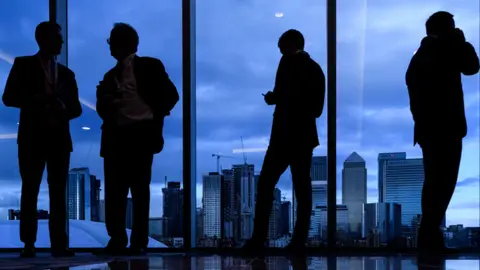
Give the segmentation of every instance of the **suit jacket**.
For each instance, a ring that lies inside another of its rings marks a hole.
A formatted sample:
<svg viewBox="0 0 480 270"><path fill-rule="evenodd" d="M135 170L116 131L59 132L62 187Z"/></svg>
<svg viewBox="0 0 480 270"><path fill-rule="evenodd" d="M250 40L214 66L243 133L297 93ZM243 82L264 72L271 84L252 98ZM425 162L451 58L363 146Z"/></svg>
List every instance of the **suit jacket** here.
<svg viewBox="0 0 480 270"><path fill-rule="evenodd" d="M406 82L408 89L410 101L410 107L414 121L414 144L429 140L441 140L461 139L467 135L467 127L464 104L464 98L461 79L461 74L474 75L479 71L479 60L473 46L467 42L461 42L452 38L444 38L427 36L423 39L419 48L412 58L406 73Z"/></svg>
<svg viewBox="0 0 480 270"><path fill-rule="evenodd" d="M56 147L70 151L73 150L69 124L69 120L80 117L82 110L78 95L78 89L74 73L69 69L63 65L57 63L58 78L56 84L56 89L49 99L59 99L64 105L66 110L61 113L54 116L58 118L59 123L54 130L47 132L47 119L53 115L47 110L45 101L39 100L34 96L43 95L47 96L45 87L47 78L38 56L33 56L17 57L9 74L2 99L5 106L10 107L20 108L20 118L17 142L20 149L39 149L45 146L47 140L54 141Z"/></svg>
<svg viewBox="0 0 480 270"><path fill-rule="evenodd" d="M169 114L179 100L179 95L175 86L169 77L162 62L158 59L147 57L143 57L135 56L133 62L134 74L136 81L137 91L139 95L150 108L153 113L153 121L148 121L127 129L117 126L118 110L114 104L112 98L107 96L115 93L119 90L115 81L115 77L118 67L115 67L106 73L103 80L97 88L97 112L103 121L102 129L101 148L101 156L112 154L120 150L119 147L126 147L133 144L139 144L147 151L155 154L161 152L164 144L163 133L164 118ZM123 137L118 135L123 134L130 131L129 139L135 141L122 141Z"/></svg>
<svg viewBox="0 0 480 270"><path fill-rule="evenodd" d="M283 55L280 61L276 76L275 86L273 92L274 94L275 108L271 134L270 145L279 147L306 148L312 149L319 145L316 122L316 118L320 117L323 111L325 94L325 76L321 68L307 53L302 51L293 55Z"/></svg>

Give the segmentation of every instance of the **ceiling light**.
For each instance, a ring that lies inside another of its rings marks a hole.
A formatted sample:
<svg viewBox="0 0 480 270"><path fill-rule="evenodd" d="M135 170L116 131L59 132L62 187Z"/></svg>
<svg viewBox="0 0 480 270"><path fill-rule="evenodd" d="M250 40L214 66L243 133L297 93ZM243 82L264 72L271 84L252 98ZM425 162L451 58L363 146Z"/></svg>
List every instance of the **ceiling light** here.
<svg viewBox="0 0 480 270"><path fill-rule="evenodd" d="M284 16L285 15L281 12L277 12L276 14L275 12L275 17L280 18Z"/></svg>
<svg viewBox="0 0 480 270"><path fill-rule="evenodd" d="M82 129L87 131L90 130L90 127L84 126L83 125Z"/></svg>

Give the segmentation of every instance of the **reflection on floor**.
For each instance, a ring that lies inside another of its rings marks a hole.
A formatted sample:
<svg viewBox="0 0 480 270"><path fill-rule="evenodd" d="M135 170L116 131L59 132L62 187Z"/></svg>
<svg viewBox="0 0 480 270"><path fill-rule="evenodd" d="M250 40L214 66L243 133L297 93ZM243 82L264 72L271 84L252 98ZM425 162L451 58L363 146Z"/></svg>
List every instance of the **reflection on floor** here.
<svg viewBox="0 0 480 270"><path fill-rule="evenodd" d="M222 269L263 270L285 270L336 269L359 270L405 270L440 269L445 270L468 269L480 269L480 261L478 257L458 257L441 260L437 257L419 261L416 257L328 257L313 257L288 259L284 257L248 258L212 256L202 256L179 254L151 254L141 257L102 258L87 254L80 254L73 258L54 259L43 253L34 259L19 259L16 254L1 254L0 259L0 269L54 269L97 270L117 269L119 270L176 269L218 270Z"/></svg>

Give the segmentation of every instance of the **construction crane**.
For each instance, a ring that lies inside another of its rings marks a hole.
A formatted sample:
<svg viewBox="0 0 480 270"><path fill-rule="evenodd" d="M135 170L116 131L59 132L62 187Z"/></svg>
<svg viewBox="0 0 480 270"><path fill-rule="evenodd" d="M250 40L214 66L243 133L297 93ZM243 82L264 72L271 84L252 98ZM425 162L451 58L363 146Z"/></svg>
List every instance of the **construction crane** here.
<svg viewBox="0 0 480 270"><path fill-rule="evenodd" d="M225 155L217 154L212 154L212 157L215 157L217 161L217 171L220 175L220 158L236 158L234 157Z"/></svg>

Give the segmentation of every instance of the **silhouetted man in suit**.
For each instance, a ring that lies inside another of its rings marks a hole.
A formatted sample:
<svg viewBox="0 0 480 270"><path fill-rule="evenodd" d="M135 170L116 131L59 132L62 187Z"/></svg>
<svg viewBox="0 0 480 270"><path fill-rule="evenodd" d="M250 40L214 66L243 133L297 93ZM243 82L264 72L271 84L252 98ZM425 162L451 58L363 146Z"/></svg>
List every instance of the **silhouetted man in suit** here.
<svg viewBox="0 0 480 270"><path fill-rule="evenodd" d="M142 254L148 243L148 229L150 198L151 171L154 154L161 152L164 144L163 133L164 118L168 115L178 101L179 96L176 88L169 78L161 61L150 57L140 57L136 55L139 39L138 35L134 28L127 24L119 23L114 26L108 41L110 46L111 54L118 62L116 66L107 72L97 88L97 112L103 120L101 146L101 155L104 159L106 218L106 225L108 233L111 238L105 250L106 253L118 253L123 254L128 243L126 231L126 210L127 196L130 188L133 202L133 226L130 241L130 253L135 254Z"/></svg>
<svg viewBox="0 0 480 270"><path fill-rule="evenodd" d="M22 257L35 257L35 245L37 232L37 202L41 181L46 164L47 167L50 204L50 216L49 225L52 254L56 256L71 256L75 254L67 249L68 240L66 232L66 185L72 148L69 121L80 116L82 111L78 96L78 91L74 73L66 67L55 62L55 56L60 54L63 42L60 25L49 22L42 22L36 27L35 36L40 51L35 55L16 58L7 81L3 97L3 101L6 106L20 108L20 118L18 134L18 143L19 167L22 180L21 200L20 237L25 246L21 254Z"/></svg>
<svg viewBox="0 0 480 270"><path fill-rule="evenodd" d="M445 248L443 234L439 229L456 186L462 150L462 139L467 135L467 130L461 78L461 74L468 75L475 75L479 70L479 60L473 46L465 40L463 32L455 26L453 15L442 11L433 14L426 22L426 28L427 36L423 39L419 48L413 57L406 73L406 78L410 99L410 106L415 124L414 133L414 144L419 144L423 152L425 178L422 195L422 218L418 241L418 247L423 250L441 250Z"/></svg>
<svg viewBox="0 0 480 270"><path fill-rule="evenodd" d="M278 47L283 55L280 61L276 76L275 85L273 92L269 92L264 95L265 102L269 105L276 105L274 115L270 141L259 179L255 210L254 232L251 238L244 247L244 251L259 251L264 248L264 243L267 237L270 214L274 197L274 189L284 171L290 166L292 174L293 185L298 203L297 219L291 242L288 247L297 250L304 249L308 234L312 205L312 191L310 171L313 149L319 145L316 123L316 118L320 117L323 110L325 91L325 76L320 66L303 50L305 41L303 36L298 30L288 30L279 38Z"/></svg>

